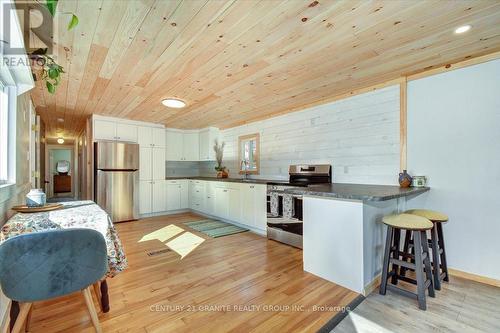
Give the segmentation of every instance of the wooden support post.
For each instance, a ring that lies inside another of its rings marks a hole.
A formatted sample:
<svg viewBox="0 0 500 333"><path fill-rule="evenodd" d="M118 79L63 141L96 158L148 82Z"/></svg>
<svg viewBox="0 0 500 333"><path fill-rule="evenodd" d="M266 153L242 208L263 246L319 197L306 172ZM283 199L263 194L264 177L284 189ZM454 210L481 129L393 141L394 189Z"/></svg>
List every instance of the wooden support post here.
<svg viewBox="0 0 500 333"><path fill-rule="evenodd" d="M400 84L400 169L403 170L407 169L407 81L406 76Z"/></svg>

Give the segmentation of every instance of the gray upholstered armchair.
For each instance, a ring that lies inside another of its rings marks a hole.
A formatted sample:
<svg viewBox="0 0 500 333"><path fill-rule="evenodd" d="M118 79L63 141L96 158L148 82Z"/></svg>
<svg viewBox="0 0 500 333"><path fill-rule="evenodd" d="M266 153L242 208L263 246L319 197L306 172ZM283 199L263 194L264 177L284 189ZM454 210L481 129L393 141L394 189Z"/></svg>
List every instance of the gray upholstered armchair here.
<svg viewBox="0 0 500 333"><path fill-rule="evenodd" d="M0 283L2 290L7 297L20 303L20 313L11 332L18 333L31 312L32 302L45 300L69 294L81 290L83 294L93 324L97 332L101 332L96 310L93 303L90 287L104 276L107 271L107 252L104 238L99 232L89 229L65 229L23 234L9 239L0 245Z"/></svg>

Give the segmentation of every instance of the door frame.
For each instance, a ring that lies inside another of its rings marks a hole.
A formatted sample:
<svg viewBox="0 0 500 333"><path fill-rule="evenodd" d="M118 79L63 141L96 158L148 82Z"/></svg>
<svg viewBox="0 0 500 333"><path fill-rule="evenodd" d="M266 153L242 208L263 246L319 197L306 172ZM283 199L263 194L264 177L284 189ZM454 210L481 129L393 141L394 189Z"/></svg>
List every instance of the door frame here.
<svg viewBox="0 0 500 333"><path fill-rule="evenodd" d="M78 176L78 169L75 163L78 163L75 152L75 144L46 144L45 147L45 178L48 182L46 190L47 194L47 198L57 197L54 192L53 176L50 163L51 165L49 150L70 150L71 154L70 168L71 178L71 190L70 196L76 198L78 194L77 188Z"/></svg>

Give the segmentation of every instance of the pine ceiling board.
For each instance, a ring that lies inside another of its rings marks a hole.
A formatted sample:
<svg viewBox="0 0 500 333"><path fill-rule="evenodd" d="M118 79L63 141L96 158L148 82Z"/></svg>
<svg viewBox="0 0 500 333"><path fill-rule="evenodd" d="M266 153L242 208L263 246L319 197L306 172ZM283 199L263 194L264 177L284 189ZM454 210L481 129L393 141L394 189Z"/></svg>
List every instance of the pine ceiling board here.
<svg viewBox="0 0 500 333"><path fill-rule="evenodd" d="M62 31L61 43L55 47L65 53L63 61L67 74L54 98L41 89L34 93L33 101L48 119L47 126L52 136L63 128L55 120L58 115L66 113L65 135L71 136L81 129L85 115L96 113L165 123L169 126L189 128L211 126L229 126L296 110L324 99L425 69L500 49L500 3L496 1L323 1L180 1L106 1L102 5L97 19L78 12L80 23L72 32ZM182 110L166 109L159 102L167 95L188 99L188 107ZM464 35L453 35L453 29L462 24L472 24L472 30ZM89 13L100 9L99 2L86 2ZM94 28L93 40L78 34ZM76 1L64 1L59 5L70 6L75 6ZM60 17L62 29L68 23ZM74 109L73 119L67 118Z"/></svg>
<svg viewBox="0 0 500 333"><path fill-rule="evenodd" d="M227 82L237 81L237 79L230 77L234 74L228 72L226 65L222 67L223 64L227 64L236 59L241 58L253 52L246 50L248 45L258 45L259 50L265 47L264 43L260 43L260 38L263 39L266 34L272 34L281 26L288 22L289 24L297 20L296 17L307 9L311 9L305 5L298 6L293 2L284 2L281 6L270 8L268 14L263 17L272 18L272 20L266 19L267 24L256 22L252 29L244 28L245 33L240 34L239 38L232 41L222 54L217 57L213 57L206 65L201 67L198 72L206 68L212 73L214 68L219 70L215 75L218 79ZM213 90L210 83L205 78L201 72L195 76L189 78L183 82L191 82L196 79L199 81L199 85L204 85L210 90L205 93L205 96L210 95ZM169 95L176 95L176 90L183 92L185 87L177 85L175 80L174 83L166 87L161 86L162 90L166 90ZM245 61L240 61L243 69L251 75L252 67L251 63L247 68L243 67ZM177 71L176 76L182 78L187 77L183 71ZM161 95L162 91L158 95L151 99L152 103L156 103ZM289 10L295 7L294 11ZM243 72L241 76L246 76ZM172 90L168 89L173 86ZM260 62L261 65L265 63Z"/></svg>
<svg viewBox="0 0 500 333"><path fill-rule="evenodd" d="M147 50L158 39L158 35L165 23L165 18L169 17L175 10L178 4L176 1L166 1L158 0L153 6L145 18L143 23L129 46L122 57L111 79L112 84L108 87L108 91L115 91L111 96L104 96L107 101L105 109L98 111L114 116L120 112L117 106L129 93L132 89L134 85L130 83L130 78L131 69L144 62L144 59L147 55ZM123 89L119 88L124 85Z"/></svg>

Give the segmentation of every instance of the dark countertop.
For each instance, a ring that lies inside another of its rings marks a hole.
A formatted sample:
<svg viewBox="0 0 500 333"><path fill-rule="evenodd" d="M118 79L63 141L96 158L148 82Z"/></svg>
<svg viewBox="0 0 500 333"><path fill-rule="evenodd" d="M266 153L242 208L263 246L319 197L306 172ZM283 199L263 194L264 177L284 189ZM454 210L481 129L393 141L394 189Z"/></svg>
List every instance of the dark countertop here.
<svg viewBox="0 0 500 333"><path fill-rule="evenodd" d="M399 186L381 185L349 184L334 183L332 184L325 184L311 185L307 187L297 187L287 189L283 192L290 194L312 196L318 196L328 198L332 198L368 201L384 201L407 196L417 195L429 191L430 187L418 188L413 187L407 188L400 188Z"/></svg>
<svg viewBox="0 0 500 333"><path fill-rule="evenodd" d="M380 185L352 184L335 183L331 184L326 184L310 185L307 187L295 187L287 188L284 193L299 195L314 196L318 196L327 198L369 201L384 201L402 197L417 195L429 191L430 187L418 188L401 188L398 186ZM255 184L281 183L288 184L287 180L256 179L228 178L203 177L166 177L166 180L186 179L212 181Z"/></svg>
<svg viewBox="0 0 500 333"><path fill-rule="evenodd" d="M269 183L281 183L286 184L289 182L286 180L282 180L260 179L247 179L247 180L240 178L223 178L209 177L195 176L193 177L167 177L164 179L169 180L185 179L192 180L197 180L214 181L227 182L238 183L259 184L263 184L265 185Z"/></svg>

